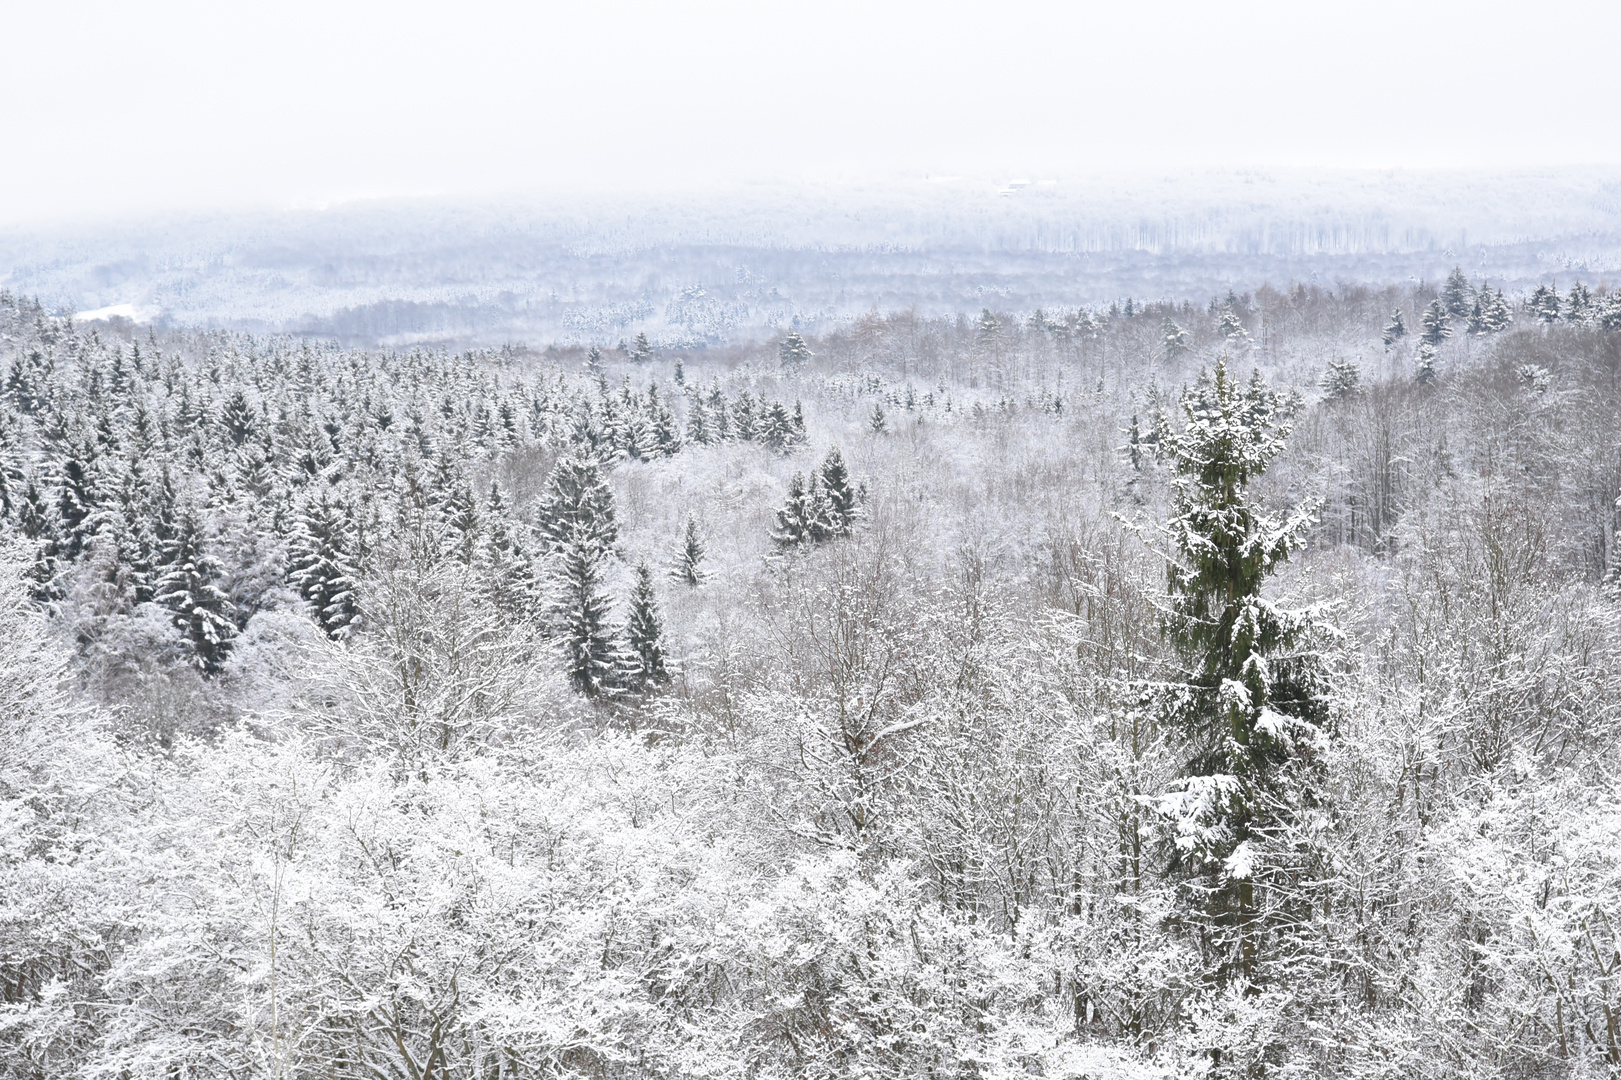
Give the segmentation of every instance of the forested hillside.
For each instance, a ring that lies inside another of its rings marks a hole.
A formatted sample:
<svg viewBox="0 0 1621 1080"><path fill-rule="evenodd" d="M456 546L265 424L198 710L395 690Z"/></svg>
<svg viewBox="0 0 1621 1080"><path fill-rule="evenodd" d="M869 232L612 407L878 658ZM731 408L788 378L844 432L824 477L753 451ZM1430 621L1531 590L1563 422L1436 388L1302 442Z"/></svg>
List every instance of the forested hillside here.
<svg viewBox="0 0 1621 1080"><path fill-rule="evenodd" d="M21 1078L379 1077L1603 1077L1621 1070L1621 518L1621 297L1596 280L1512 295L1457 271L1440 288L1260 287L1195 304L1123 300L1106 308L939 318L877 311L834 332L674 352L633 335L592 346L363 352L320 340L75 322L0 293L0 1072Z"/></svg>

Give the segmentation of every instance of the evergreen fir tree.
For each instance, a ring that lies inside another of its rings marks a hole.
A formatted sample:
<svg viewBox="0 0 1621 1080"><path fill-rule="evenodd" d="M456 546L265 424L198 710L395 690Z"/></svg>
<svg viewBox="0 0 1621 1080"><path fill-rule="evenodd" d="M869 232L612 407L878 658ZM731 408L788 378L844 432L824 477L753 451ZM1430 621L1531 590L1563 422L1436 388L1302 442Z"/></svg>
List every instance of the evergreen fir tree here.
<svg viewBox="0 0 1621 1080"><path fill-rule="evenodd" d="M753 442L758 438L759 432L754 400L749 391L744 390L739 396L734 409L734 428L738 441Z"/></svg>
<svg viewBox="0 0 1621 1080"><path fill-rule="evenodd" d="M112 539L119 559L123 566L133 603L150 602L155 594L155 569L159 559L157 542L153 534L155 516L149 490L152 486L144 476L141 462L137 459L127 462L105 510L102 531Z"/></svg>
<svg viewBox="0 0 1621 1080"><path fill-rule="evenodd" d="M1565 320L1576 325L1585 325L1592 320L1594 307L1592 294L1582 282L1576 282L1571 287L1568 294L1564 311Z"/></svg>
<svg viewBox="0 0 1621 1080"><path fill-rule="evenodd" d="M1397 308L1393 312L1391 320L1385 327L1383 333L1383 343L1387 349L1393 346L1405 336L1407 331L1401 310Z"/></svg>
<svg viewBox="0 0 1621 1080"><path fill-rule="evenodd" d="M608 619L610 602L601 585L606 557L589 535L571 537L552 553L554 599L552 609L563 654L566 674L574 690L589 698L598 698L613 693L616 680L616 644Z"/></svg>
<svg viewBox="0 0 1621 1080"><path fill-rule="evenodd" d="M1447 314L1452 318L1463 319L1467 318L1473 305L1475 297L1467 277L1461 269L1455 266L1448 276L1439 298Z"/></svg>
<svg viewBox="0 0 1621 1080"><path fill-rule="evenodd" d="M1492 291L1483 288L1483 310L1484 324L1488 333L1501 333L1511 325L1513 319L1512 308L1501 290Z"/></svg>
<svg viewBox="0 0 1621 1080"><path fill-rule="evenodd" d="M791 423L792 437L791 441L796 444L805 442L807 438L806 427L801 402L796 399L794 406Z"/></svg>
<svg viewBox="0 0 1621 1080"><path fill-rule="evenodd" d="M719 386L715 385L708 396L709 416L712 425L713 441L722 443L731 441L734 436L731 420L732 411L727 405L724 394Z"/></svg>
<svg viewBox="0 0 1621 1080"><path fill-rule="evenodd" d="M793 428L792 419L782 401L774 401L764 412L760 435L762 443L773 450L781 451L786 449L793 443Z"/></svg>
<svg viewBox="0 0 1621 1080"><path fill-rule="evenodd" d="M985 352L993 351L999 337L999 322L988 308L984 308L976 324L976 346Z"/></svg>
<svg viewBox="0 0 1621 1080"><path fill-rule="evenodd" d="M830 449L817 474L820 481L820 489L825 493L827 505L826 526L831 536L837 537L848 536L853 531L857 513L858 495L852 483L846 466L838 447Z"/></svg>
<svg viewBox="0 0 1621 1080"><path fill-rule="evenodd" d="M645 332L638 332L630 349L629 356L633 362L644 363L650 360L653 354L652 348Z"/></svg>
<svg viewBox="0 0 1621 1080"><path fill-rule="evenodd" d="M44 604L61 598L61 592L56 582L58 565L56 554L58 545L55 533L55 526L43 496L33 478L29 476L20 491L16 511L17 528L33 554L28 573L32 597Z"/></svg>
<svg viewBox="0 0 1621 1080"><path fill-rule="evenodd" d="M245 395L241 389L236 389L228 398L222 409L220 421L221 427L232 446L240 447L253 438L256 432L255 417Z"/></svg>
<svg viewBox="0 0 1621 1080"><path fill-rule="evenodd" d="M482 545L484 527L479 505L470 482L463 476L458 474L453 486L436 506L449 555L466 566L473 566L477 559Z"/></svg>
<svg viewBox="0 0 1621 1080"><path fill-rule="evenodd" d="M617 542L618 530L613 495L596 462L577 456L566 455L557 461L549 477L537 511L537 530L542 542L543 553L549 553L578 541L604 554Z"/></svg>
<svg viewBox="0 0 1621 1080"><path fill-rule="evenodd" d="M807 545L814 541L815 513L811 496L804 473L795 472L790 480L785 505L776 512L776 524L771 537L779 548L792 549Z"/></svg>
<svg viewBox="0 0 1621 1080"><path fill-rule="evenodd" d="M1187 741L1185 779L1168 803L1180 816L1178 850L1180 868L1200 882L1195 893L1220 947L1228 950L1220 965L1221 976L1256 980L1258 885L1266 886L1258 849L1286 823L1293 811L1312 799L1311 763L1322 747L1326 683L1320 663L1306 645L1312 626L1308 617L1284 610L1261 595L1265 581L1302 542L1310 520L1303 513L1283 522L1264 512L1248 488L1283 448L1288 426L1277 416L1277 398L1256 375L1245 388L1231 377L1223 360L1183 396L1184 428L1167 436L1167 447L1174 470L1174 514L1165 531L1169 538L1167 631L1186 665L1178 684L1164 699L1169 718Z"/></svg>
<svg viewBox="0 0 1621 1080"><path fill-rule="evenodd" d="M1332 401L1340 401L1358 392L1360 388L1361 376L1360 368L1352 360L1336 358L1330 361L1320 383L1326 395Z"/></svg>
<svg viewBox="0 0 1621 1080"><path fill-rule="evenodd" d="M779 351L780 361L785 368L797 370L805 366L813 356L806 343L797 331L790 331L781 344Z"/></svg>
<svg viewBox="0 0 1621 1080"><path fill-rule="evenodd" d="M1227 342L1236 345L1250 342L1250 335L1231 304L1229 304L1220 309L1218 331Z"/></svg>
<svg viewBox="0 0 1621 1080"><path fill-rule="evenodd" d="M1621 291L1612 291L1595 305L1595 317L1598 324L1602 329L1610 332L1621 331Z"/></svg>
<svg viewBox="0 0 1621 1080"><path fill-rule="evenodd" d="M1134 412L1125 433L1127 438L1126 443L1121 449L1126 453L1134 472L1142 471L1144 452L1144 445L1138 415Z"/></svg>
<svg viewBox="0 0 1621 1080"><path fill-rule="evenodd" d="M707 445L713 440L707 418L707 410L700 398L694 395L687 410L687 442L698 445Z"/></svg>
<svg viewBox="0 0 1621 1080"><path fill-rule="evenodd" d="M656 400L652 407L651 424L652 449L655 456L665 457L672 456L679 452L682 442L676 418L669 404L661 400Z"/></svg>
<svg viewBox="0 0 1621 1080"><path fill-rule="evenodd" d="M881 436L887 433L888 429L886 415L884 411L882 401L875 401L868 423L869 432L876 436Z"/></svg>
<svg viewBox="0 0 1621 1080"><path fill-rule="evenodd" d="M507 501L496 484L492 482L484 513L485 531L485 563L496 605L510 615L525 618L536 614L540 592L528 547L523 538L523 528L511 519Z"/></svg>
<svg viewBox="0 0 1621 1080"><path fill-rule="evenodd" d="M1550 325L1561 318L1561 305L1557 291L1552 286L1541 284L1533 291L1528 305L1539 321L1546 325Z"/></svg>
<svg viewBox="0 0 1621 1080"><path fill-rule="evenodd" d="M92 478L93 456L85 440L74 439L70 441L57 465L56 532L59 556L69 562L77 560L84 551L95 530L94 516L98 503Z"/></svg>
<svg viewBox="0 0 1621 1080"><path fill-rule="evenodd" d="M625 652L621 661L620 680L622 686L633 694L645 694L669 683L670 677L666 668L662 621L658 609L649 566L644 562L637 565L635 584L630 598L629 615L625 629Z"/></svg>
<svg viewBox="0 0 1621 1080"><path fill-rule="evenodd" d="M619 455L612 436L599 421L589 402L582 402L570 426L569 440L574 452L583 459L602 464L607 464L617 460Z"/></svg>
<svg viewBox="0 0 1621 1080"><path fill-rule="evenodd" d="M350 512L330 488L323 486L311 497L307 497L296 513L292 535L289 540L288 578L308 605L315 620L330 637L340 639L349 632L358 615L357 588L358 573L354 556L354 541L348 524Z"/></svg>
<svg viewBox="0 0 1621 1080"><path fill-rule="evenodd" d="M161 572L155 588L155 601L170 610L197 667L205 674L216 674L222 669L237 631L235 606L218 584L222 574L219 564L207 552L202 523L195 510L184 504L177 515L175 536L161 550Z"/></svg>
<svg viewBox="0 0 1621 1080"><path fill-rule="evenodd" d="M1426 309L1422 318L1422 340L1433 347L1437 347L1452 334L1448 313L1441 299L1436 297Z"/></svg>
<svg viewBox="0 0 1621 1080"><path fill-rule="evenodd" d="M701 567L706 555L706 551L700 537L695 519L690 514L686 521L683 539L672 565L671 576L674 580L693 588L698 587L707 575Z"/></svg>

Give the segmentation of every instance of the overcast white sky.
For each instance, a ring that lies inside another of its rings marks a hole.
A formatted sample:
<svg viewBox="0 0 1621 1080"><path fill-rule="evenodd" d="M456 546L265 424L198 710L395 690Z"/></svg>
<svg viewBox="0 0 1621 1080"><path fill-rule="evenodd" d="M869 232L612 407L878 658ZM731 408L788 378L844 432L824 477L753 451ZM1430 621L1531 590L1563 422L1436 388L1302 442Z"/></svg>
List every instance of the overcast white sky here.
<svg viewBox="0 0 1621 1080"><path fill-rule="evenodd" d="M1621 111L1614 96L1621 2L1572 0L1553 5L1489 2L1114 2L568 2L285 0L275 3L0 0L7 45L0 84L6 106L0 179L0 220L99 216L139 208L306 204L384 194L455 194L612 184L647 188L686 187L715 179L866 178L900 174L1069 175L1240 165L1479 167L1621 164Z"/></svg>

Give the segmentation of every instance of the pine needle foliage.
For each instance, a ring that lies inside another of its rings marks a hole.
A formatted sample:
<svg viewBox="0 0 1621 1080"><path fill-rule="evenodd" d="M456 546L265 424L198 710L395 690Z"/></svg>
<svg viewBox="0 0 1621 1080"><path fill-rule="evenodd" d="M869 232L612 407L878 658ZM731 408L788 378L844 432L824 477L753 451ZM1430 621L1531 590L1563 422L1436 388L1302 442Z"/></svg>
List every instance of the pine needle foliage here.
<svg viewBox="0 0 1621 1080"><path fill-rule="evenodd" d="M1182 396L1183 426L1165 438L1173 471L1174 514L1165 527L1171 546L1165 628L1183 665L1164 698L1169 721L1185 742L1184 778L1167 803L1179 821L1175 864L1197 882L1203 912L1234 949L1234 967L1221 970L1254 979L1257 853L1288 820L1309 787L1300 773L1320 752L1327 716L1327 681L1319 656L1311 647L1317 627L1313 614L1285 610L1262 593L1268 577L1302 544L1311 516L1301 511L1283 519L1264 509L1249 488L1284 448L1289 424L1279 415L1279 398L1257 375L1241 386L1222 360Z"/></svg>

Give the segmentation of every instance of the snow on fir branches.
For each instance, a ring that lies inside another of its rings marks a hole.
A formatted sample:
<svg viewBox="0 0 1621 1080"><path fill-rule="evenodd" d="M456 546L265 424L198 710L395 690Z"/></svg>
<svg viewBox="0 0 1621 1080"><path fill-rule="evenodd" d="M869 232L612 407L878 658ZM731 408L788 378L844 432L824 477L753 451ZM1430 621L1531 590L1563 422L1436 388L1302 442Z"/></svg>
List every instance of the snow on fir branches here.
<svg viewBox="0 0 1621 1080"><path fill-rule="evenodd" d="M1313 515L1305 508L1280 518L1263 507L1250 487L1284 448L1289 424L1280 414L1278 395L1256 374L1244 385L1234 378L1224 357L1182 395L1183 426L1166 434L1162 451L1173 468L1173 513L1162 529L1168 544L1164 628L1181 663L1175 679L1159 689L1160 705L1183 745L1183 777L1161 801L1175 828L1175 866L1192 880L1200 912L1209 920L1223 973L1255 980L1265 904L1256 891L1258 879L1264 886L1271 843L1314 803L1312 771L1325 746L1329 686L1325 665L1315 647L1320 637L1316 611L1290 611L1263 594L1267 579L1303 542Z"/></svg>

